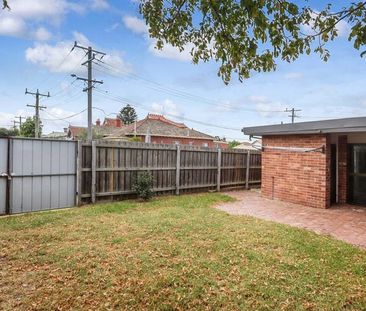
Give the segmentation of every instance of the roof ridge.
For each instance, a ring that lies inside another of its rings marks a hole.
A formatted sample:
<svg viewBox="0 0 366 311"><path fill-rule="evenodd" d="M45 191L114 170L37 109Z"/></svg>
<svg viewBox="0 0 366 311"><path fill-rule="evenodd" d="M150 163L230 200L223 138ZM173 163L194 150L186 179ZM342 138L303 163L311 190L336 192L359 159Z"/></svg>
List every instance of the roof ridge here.
<svg viewBox="0 0 366 311"><path fill-rule="evenodd" d="M166 123L169 124L176 126L180 128L188 128L184 123L180 123L167 119L164 115L149 113L145 119L156 120L158 120Z"/></svg>

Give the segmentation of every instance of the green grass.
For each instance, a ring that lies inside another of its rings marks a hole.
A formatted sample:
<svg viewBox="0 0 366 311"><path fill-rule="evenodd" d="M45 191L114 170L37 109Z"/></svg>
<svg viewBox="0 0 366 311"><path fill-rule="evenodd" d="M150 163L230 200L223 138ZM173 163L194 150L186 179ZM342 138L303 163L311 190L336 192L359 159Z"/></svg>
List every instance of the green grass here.
<svg viewBox="0 0 366 311"><path fill-rule="evenodd" d="M215 203L233 200L221 194L202 194L177 197L160 197L148 203L129 201L52 212L38 213L0 219L0 310L139 310L143 309L156 310L317 310L366 310L366 255L365 251L326 236L321 236L307 231L243 216L231 216L212 207Z"/></svg>

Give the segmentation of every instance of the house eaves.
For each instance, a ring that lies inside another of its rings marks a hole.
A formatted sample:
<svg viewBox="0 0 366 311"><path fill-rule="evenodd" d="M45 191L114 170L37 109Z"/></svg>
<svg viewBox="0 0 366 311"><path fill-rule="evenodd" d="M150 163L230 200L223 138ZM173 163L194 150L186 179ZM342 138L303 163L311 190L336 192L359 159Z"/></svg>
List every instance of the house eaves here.
<svg viewBox="0 0 366 311"><path fill-rule="evenodd" d="M246 135L253 136L276 135L284 135L307 134L316 134L339 133L349 133L366 132L366 117L358 117L356 118L350 118L336 119L320 121L304 122L289 124L283 124L263 126L251 127L243 127L242 132Z"/></svg>

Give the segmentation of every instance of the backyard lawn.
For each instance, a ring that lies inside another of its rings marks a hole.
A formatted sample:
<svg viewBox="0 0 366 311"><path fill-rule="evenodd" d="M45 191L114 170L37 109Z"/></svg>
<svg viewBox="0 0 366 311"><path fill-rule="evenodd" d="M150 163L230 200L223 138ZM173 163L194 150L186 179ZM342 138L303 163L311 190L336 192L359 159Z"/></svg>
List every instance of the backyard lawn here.
<svg viewBox="0 0 366 311"><path fill-rule="evenodd" d="M159 197L148 203L129 201L57 211L0 218L0 310L139 310L143 309L180 310L194 309L201 310L342 310L366 310L366 251L328 237L302 230L242 216L232 216L212 208L215 204L233 199L221 194L201 194L176 197Z"/></svg>

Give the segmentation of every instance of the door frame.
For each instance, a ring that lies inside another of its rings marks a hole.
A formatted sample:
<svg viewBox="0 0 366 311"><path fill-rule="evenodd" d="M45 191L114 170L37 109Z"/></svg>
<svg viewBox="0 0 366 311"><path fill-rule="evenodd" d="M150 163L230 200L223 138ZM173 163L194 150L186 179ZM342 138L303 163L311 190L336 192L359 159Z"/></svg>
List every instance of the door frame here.
<svg viewBox="0 0 366 311"><path fill-rule="evenodd" d="M347 191L347 203L354 205L359 205L364 206L364 204L356 202L352 199L350 199L354 196L351 193L351 185L350 180L351 182L351 177L356 176L365 176L366 178L366 173L351 173L352 162L353 154L352 156L353 147L356 146L362 146L366 147L366 143L351 143L353 144L348 144L347 156L348 160L347 166L347 176L348 180Z"/></svg>
<svg viewBox="0 0 366 311"><path fill-rule="evenodd" d="M330 157L330 201L331 205L337 203L338 201L338 145L336 144L331 144L330 149L331 150Z"/></svg>

